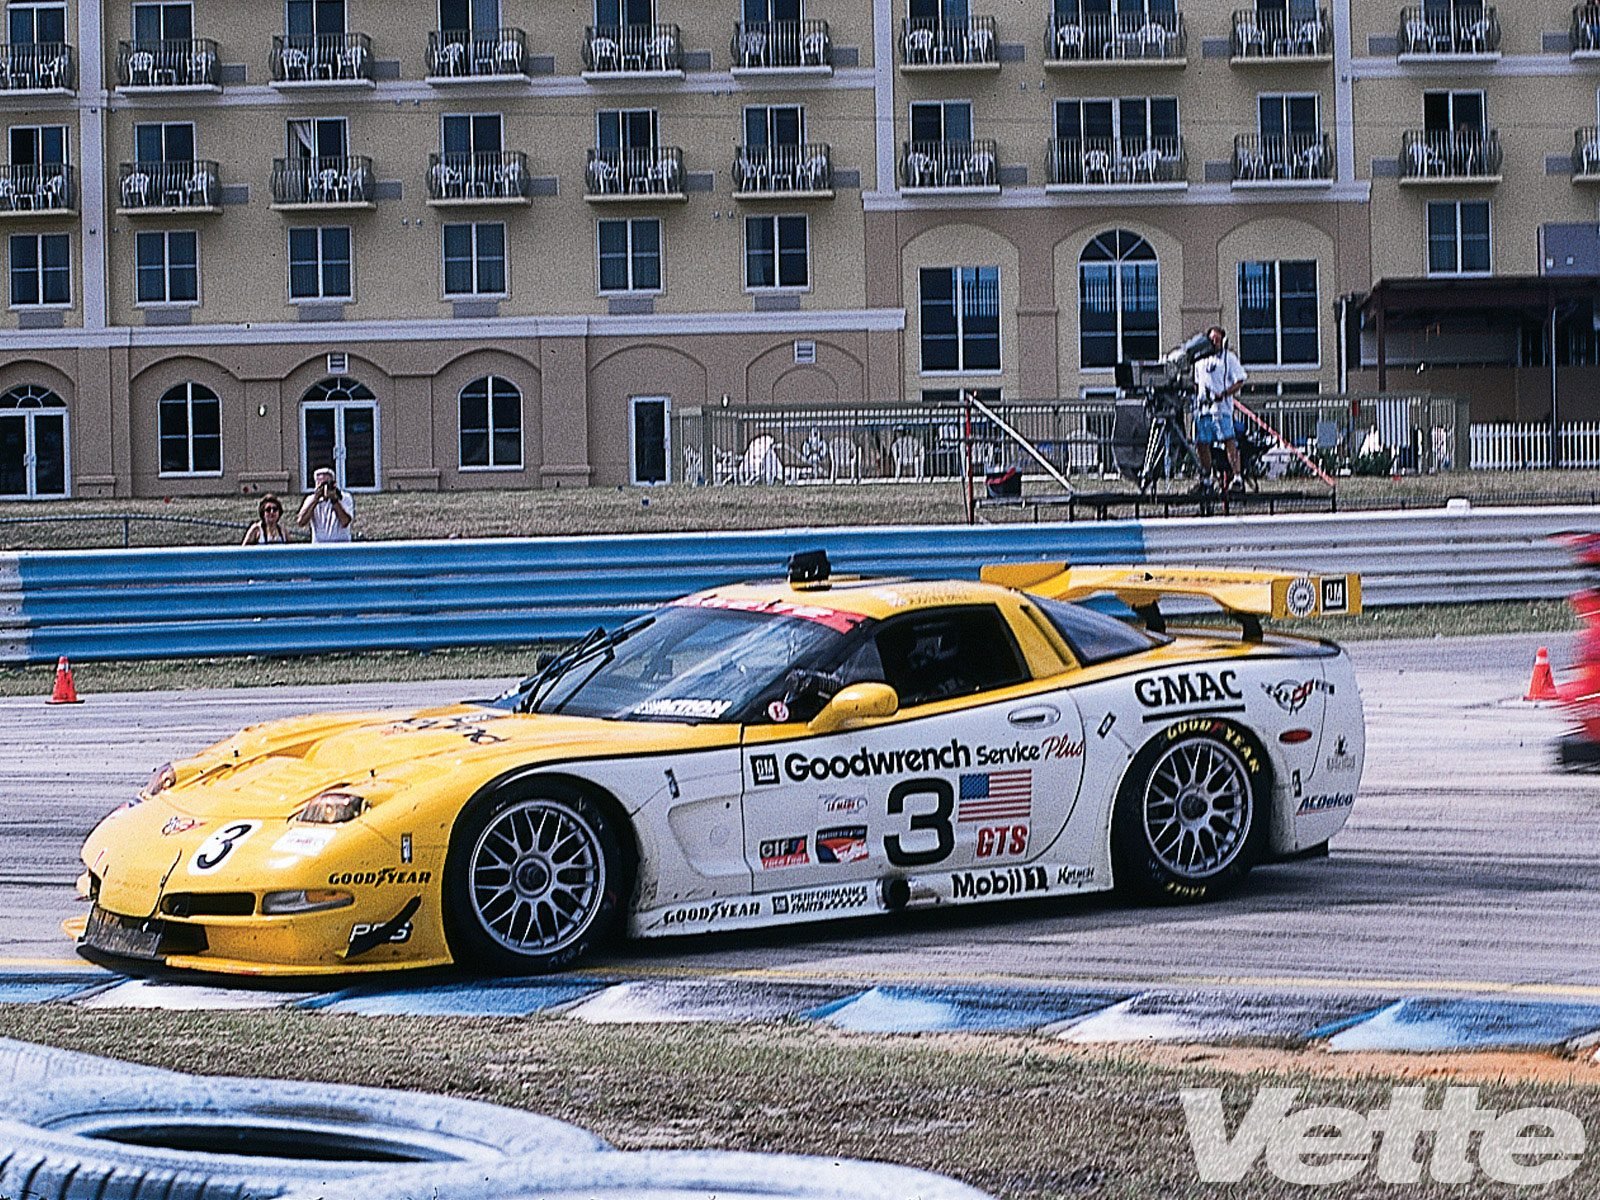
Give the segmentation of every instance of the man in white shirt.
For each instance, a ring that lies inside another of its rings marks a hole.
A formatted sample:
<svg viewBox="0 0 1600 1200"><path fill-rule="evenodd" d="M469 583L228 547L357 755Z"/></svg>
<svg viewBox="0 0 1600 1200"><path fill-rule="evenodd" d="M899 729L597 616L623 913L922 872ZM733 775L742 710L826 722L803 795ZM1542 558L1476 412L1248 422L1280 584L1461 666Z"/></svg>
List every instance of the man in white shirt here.
<svg viewBox="0 0 1600 1200"><path fill-rule="evenodd" d="M346 543L352 540L350 527L353 520L354 506L353 498L337 486L333 469L322 467L314 471L314 490L306 496L297 516L297 524L302 527L310 526L312 543Z"/></svg>
<svg viewBox="0 0 1600 1200"><path fill-rule="evenodd" d="M1196 399L1195 404L1196 443L1203 474L1202 487L1212 487L1212 443L1223 442L1231 474L1231 490L1242 491L1244 487L1240 457L1233 418L1233 403L1247 377L1238 357L1228 348L1226 331L1219 326L1212 326L1207 332L1215 351L1212 356L1198 361L1195 366Z"/></svg>

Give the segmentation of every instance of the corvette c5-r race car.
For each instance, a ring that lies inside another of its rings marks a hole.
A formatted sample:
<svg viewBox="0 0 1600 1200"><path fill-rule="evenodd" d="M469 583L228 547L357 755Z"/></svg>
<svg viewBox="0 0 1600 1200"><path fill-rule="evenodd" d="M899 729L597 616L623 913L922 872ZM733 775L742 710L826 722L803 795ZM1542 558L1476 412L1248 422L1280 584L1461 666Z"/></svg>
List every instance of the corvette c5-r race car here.
<svg viewBox="0 0 1600 1200"><path fill-rule="evenodd" d="M1058 563L985 568L982 583L829 577L825 554L796 555L788 580L728 586L688 596L607 633L596 631L500 698L417 712L314 716L254 726L190 759L158 768L138 800L109 815L85 841L80 889L94 904L78 935L86 956L240 974L306 975L445 965L510 972L553 971L618 938L715 932L925 907L1123 889L1184 901L1213 897L1257 863L1320 854L1349 816L1363 765L1363 712L1350 661L1333 643L1263 634L1261 618L1359 612L1359 579L1203 568L1071 567ZM1202 598L1232 614L1243 628L1167 632L1162 603ZM1134 624L1077 602L1112 596L1143 618Z"/></svg>

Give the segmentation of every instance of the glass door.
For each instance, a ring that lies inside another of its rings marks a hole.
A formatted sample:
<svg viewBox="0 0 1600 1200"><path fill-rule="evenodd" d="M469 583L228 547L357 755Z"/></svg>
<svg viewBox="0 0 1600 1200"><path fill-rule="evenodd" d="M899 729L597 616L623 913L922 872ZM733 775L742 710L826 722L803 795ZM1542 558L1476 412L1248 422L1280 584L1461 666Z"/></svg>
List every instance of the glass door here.
<svg viewBox="0 0 1600 1200"><path fill-rule="evenodd" d="M67 460L66 413L58 411L14 411L0 411L0 498L23 499L63 497L67 495Z"/></svg>
<svg viewBox="0 0 1600 1200"><path fill-rule="evenodd" d="M669 482L670 442L670 399L666 397L632 397L630 407L630 426L632 481L635 485L649 485Z"/></svg>
<svg viewBox="0 0 1600 1200"><path fill-rule="evenodd" d="M315 470L324 466L332 466L340 487L353 491L375 491L378 485L377 409L375 404L357 401L344 403L310 404L303 407L303 483L309 482Z"/></svg>

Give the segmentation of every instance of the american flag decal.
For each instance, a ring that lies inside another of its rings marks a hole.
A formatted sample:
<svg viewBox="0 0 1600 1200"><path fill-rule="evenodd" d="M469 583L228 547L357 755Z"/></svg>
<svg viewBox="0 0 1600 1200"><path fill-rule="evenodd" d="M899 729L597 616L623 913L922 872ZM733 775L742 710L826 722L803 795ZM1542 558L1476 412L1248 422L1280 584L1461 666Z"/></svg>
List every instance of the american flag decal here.
<svg viewBox="0 0 1600 1200"><path fill-rule="evenodd" d="M1031 769L1017 769L988 773L964 774L960 776L957 821L963 823L1029 819L1031 815Z"/></svg>

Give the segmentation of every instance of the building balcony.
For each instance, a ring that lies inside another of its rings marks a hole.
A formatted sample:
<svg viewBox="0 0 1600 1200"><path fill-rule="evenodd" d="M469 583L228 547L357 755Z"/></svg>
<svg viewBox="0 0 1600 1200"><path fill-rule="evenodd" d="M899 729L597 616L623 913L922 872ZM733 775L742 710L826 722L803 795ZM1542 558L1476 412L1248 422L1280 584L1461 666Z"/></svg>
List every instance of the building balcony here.
<svg viewBox="0 0 1600 1200"><path fill-rule="evenodd" d="M1324 133L1314 134L1267 135L1252 134L1236 136L1232 164L1233 187L1238 188L1273 188L1330 186L1333 178L1334 159L1330 137Z"/></svg>
<svg viewBox="0 0 1600 1200"><path fill-rule="evenodd" d="M1580 183L1600 183L1600 127L1585 127L1576 131L1572 159L1572 168L1574 181Z"/></svg>
<svg viewBox="0 0 1600 1200"><path fill-rule="evenodd" d="M1328 10L1319 10L1315 16L1292 14L1287 11L1250 9L1234 12L1231 42L1231 62L1237 65L1332 61L1332 25Z"/></svg>
<svg viewBox="0 0 1600 1200"><path fill-rule="evenodd" d="M429 32L426 83L437 86L458 83L507 82L516 83L528 81L525 31L514 28L503 28L492 32L455 30Z"/></svg>
<svg viewBox="0 0 1600 1200"><path fill-rule="evenodd" d="M1467 8L1410 7L1402 9L1399 37L1399 61L1454 61L1500 58L1501 31L1496 8L1490 6Z"/></svg>
<svg viewBox="0 0 1600 1200"><path fill-rule="evenodd" d="M1452 132L1411 130L1404 133L1399 163L1401 184L1415 186L1446 184L1498 183L1501 179L1502 159L1501 145L1497 130L1464 130Z"/></svg>
<svg viewBox="0 0 1600 1200"><path fill-rule="evenodd" d="M732 168L735 198L742 201L828 199L834 196L830 147L822 142L790 145L760 146L739 146Z"/></svg>
<svg viewBox="0 0 1600 1200"><path fill-rule="evenodd" d="M832 44L828 23L823 20L736 22L730 45L734 77L770 74L832 74Z"/></svg>
<svg viewBox="0 0 1600 1200"><path fill-rule="evenodd" d="M1571 57L1575 60L1600 59L1600 4L1582 4L1574 6L1570 33Z"/></svg>
<svg viewBox="0 0 1600 1200"><path fill-rule="evenodd" d="M0 164L0 218L35 216L40 215L75 216L77 212L77 194L73 168L64 164Z"/></svg>
<svg viewBox="0 0 1600 1200"><path fill-rule="evenodd" d="M682 149L675 147L630 148L590 148L586 173L586 198L593 202L686 201Z"/></svg>
<svg viewBox="0 0 1600 1200"><path fill-rule="evenodd" d="M469 206L523 205L530 203L531 183L525 154L517 150L486 153L430 154L428 176L429 204L438 207Z"/></svg>
<svg viewBox="0 0 1600 1200"><path fill-rule="evenodd" d="M370 38L361 32L346 34L274 36L273 41L271 86L286 90L297 89L367 87L375 86Z"/></svg>
<svg viewBox="0 0 1600 1200"><path fill-rule="evenodd" d="M1187 53L1185 24L1181 13L1128 13L1085 14L1081 19L1054 15L1048 25L1045 50L1046 68L1067 69L1085 67L1184 67Z"/></svg>
<svg viewBox="0 0 1600 1200"><path fill-rule="evenodd" d="M1187 186L1187 165L1182 138L1123 138L1055 139L1049 145L1050 181L1046 188L1048 192L1119 190L1181 190Z"/></svg>
<svg viewBox="0 0 1600 1200"><path fill-rule="evenodd" d="M210 39L119 42L116 66L117 90L128 94L220 91L220 62L217 43Z"/></svg>
<svg viewBox="0 0 1600 1200"><path fill-rule="evenodd" d="M900 164L901 190L907 194L996 194L1000 192L997 143L991 139L966 141L909 141L904 143Z"/></svg>
<svg viewBox="0 0 1600 1200"><path fill-rule="evenodd" d="M160 161L120 163L117 213L125 215L162 215L184 213L220 213L220 188L218 163L206 161Z"/></svg>
<svg viewBox="0 0 1600 1200"><path fill-rule="evenodd" d="M583 51L584 69L581 76L586 80L601 81L620 79L681 79L683 75L681 36L678 26L673 24L651 24L645 25L591 26L586 29Z"/></svg>
<svg viewBox="0 0 1600 1200"><path fill-rule="evenodd" d="M375 206L375 179L371 159L363 156L338 157L275 159L272 177L272 208L276 210L369 209Z"/></svg>
<svg viewBox="0 0 1600 1200"><path fill-rule="evenodd" d="M908 18L903 20L900 40L901 69L907 73L961 70L999 70L999 60L994 17L975 16L964 19Z"/></svg>
<svg viewBox="0 0 1600 1200"><path fill-rule="evenodd" d="M76 65L73 47L64 43L0 43L0 94L19 95L72 94L76 89Z"/></svg>

